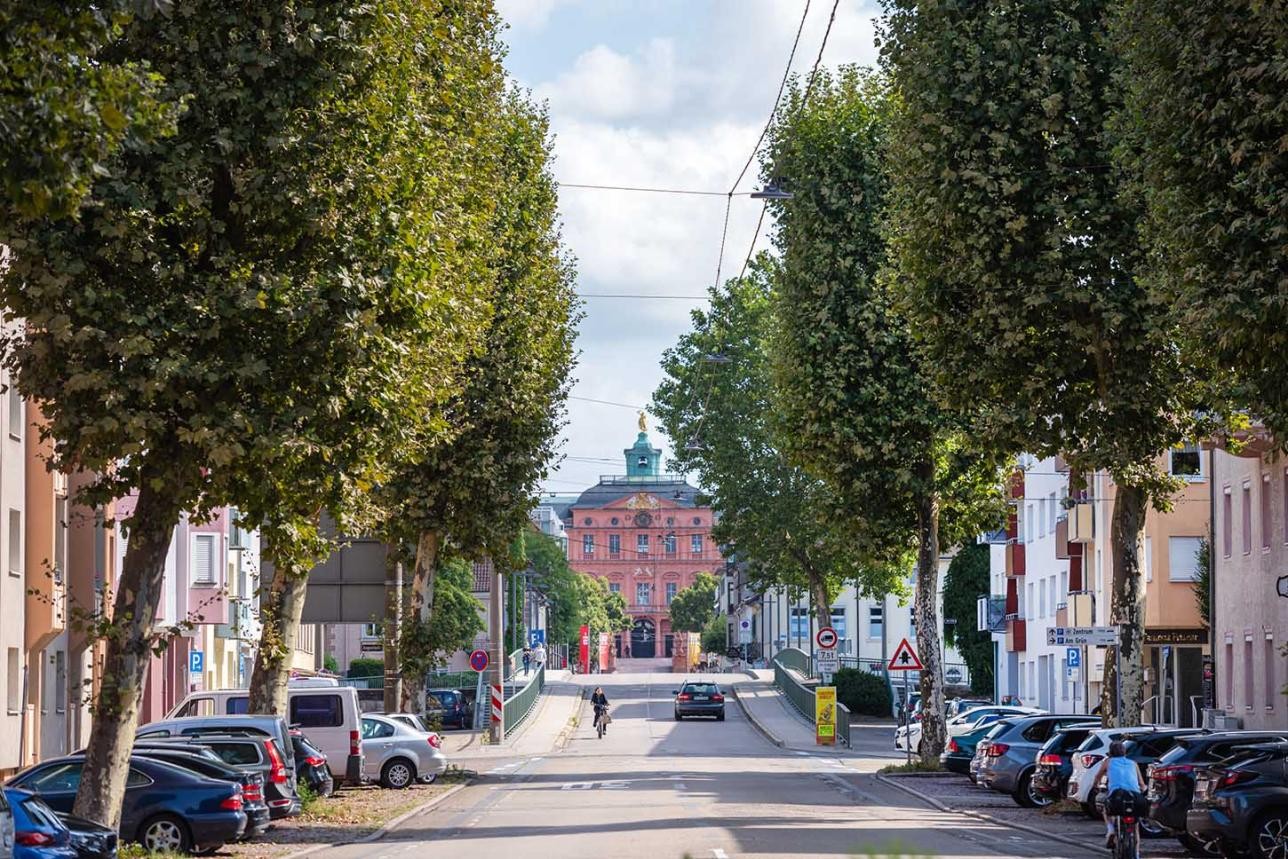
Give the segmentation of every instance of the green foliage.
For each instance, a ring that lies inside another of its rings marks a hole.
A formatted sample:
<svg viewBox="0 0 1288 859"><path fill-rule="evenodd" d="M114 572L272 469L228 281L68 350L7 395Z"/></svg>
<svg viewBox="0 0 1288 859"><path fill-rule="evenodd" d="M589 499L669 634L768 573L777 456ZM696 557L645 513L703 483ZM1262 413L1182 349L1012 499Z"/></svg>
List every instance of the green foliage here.
<svg viewBox="0 0 1288 859"><path fill-rule="evenodd" d="M735 547L738 562L746 566L750 579L762 587L795 585L809 587L812 593L827 592L826 605L846 581L855 581L863 592L880 596L900 588L905 566L878 563L855 551L853 521L828 483L789 462L780 438L783 428L771 401L771 373L768 341L772 328L771 263L763 256L752 268L750 274L710 290L710 309L693 311L693 328L665 353L662 364L667 377L654 394L653 409L674 445L677 470L696 472L719 516L712 535L720 544ZM714 355L727 360L716 363L710 360Z"/></svg>
<svg viewBox="0 0 1288 859"><path fill-rule="evenodd" d="M325 654L323 661L323 666L324 670L333 673L338 673L338 662L334 656L330 654Z"/></svg>
<svg viewBox="0 0 1288 859"><path fill-rule="evenodd" d="M698 573L691 585L679 591L674 597L670 606L671 626L675 632L701 632L706 628L710 620L716 616L716 595L718 587L718 580L709 573Z"/></svg>
<svg viewBox="0 0 1288 859"><path fill-rule="evenodd" d="M1204 625L1211 628L1212 622L1211 600L1212 572L1211 546L1208 538L1204 537L1200 541L1199 547L1195 553L1195 558L1197 574L1191 586L1198 611Z"/></svg>
<svg viewBox="0 0 1288 859"><path fill-rule="evenodd" d="M604 581L573 571L569 565L563 547L551 537L535 531L524 530L523 543L533 577L534 586L548 596L550 602L547 638L552 643L578 644L580 626L587 625L594 636L603 631L613 633L629 630L631 621L622 595L611 592Z"/></svg>
<svg viewBox="0 0 1288 859"><path fill-rule="evenodd" d="M990 592L990 575L989 548L986 544L971 543L962 547L951 561L945 577L943 592L943 608L945 617L957 620L955 625L945 625L945 640L947 644L955 646L964 659L970 675L972 693L991 695L994 687L993 644L990 633L976 629L977 599Z"/></svg>
<svg viewBox="0 0 1288 859"><path fill-rule="evenodd" d="M880 717L888 717L891 712L892 702L890 690L884 679L870 672L848 667L839 670L834 678L838 700L848 708L851 713Z"/></svg>
<svg viewBox="0 0 1288 859"><path fill-rule="evenodd" d="M429 671L445 664L452 654L467 647L485 627L480 614L480 604L471 591L473 581L472 564L458 557L450 557L442 561L435 577L435 595L433 613L428 622L408 617L402 628L402 640L400 644L400 669L405 677L421 678Z"/></svg>
<svg viewBox="0 0 1288 859"><path fill-rule="evenodd" d="M1218 384L1232 385L1235 401L1247 405L1283 438L1288 430L1288 305L1283 284L1288 280L1288 156L1283 135L1288 123L1288 41L1288 10L1284 3L1211 0L1179 4L1162 0L1121 0L1114 18L1114 46L1123 56L1120 71L1127 106L1117 126L1124 139L1115 154L1136 180L1148 213L1142 231L1148 254L1141 277L1160 306L1170 309L1190 359L1201 366L1227 371L1216 376Z"/></svg>
<svg viewBox="0 0 1288 859"><path fill-rule="evenodd" d="M347 676L352 678L365 677L376 677L384 675L384 663L382 659L359 657L351 660L348 667Z"/></svg>
<svg viewBox="0 0 1288 859"><path fill-rule="evenodd" d="M136 57L121 59L108 56L111 44L121 37L136 3L119 0L90 4L3 0L0 4L0 162L0 245L12 244L9 229L20 220L74 216L96 181L106 175L111 157L126 140L148 140L171 132L182 102L158 99L159 76Z"/></svg>
<svg viewBox="0 0 1288 859"><path fill-rule="evenodd" d="M701 629L700 647L703 652L724 654L729 646L728 638L727 621L723 615L717 615L713 614Z"/></svg>

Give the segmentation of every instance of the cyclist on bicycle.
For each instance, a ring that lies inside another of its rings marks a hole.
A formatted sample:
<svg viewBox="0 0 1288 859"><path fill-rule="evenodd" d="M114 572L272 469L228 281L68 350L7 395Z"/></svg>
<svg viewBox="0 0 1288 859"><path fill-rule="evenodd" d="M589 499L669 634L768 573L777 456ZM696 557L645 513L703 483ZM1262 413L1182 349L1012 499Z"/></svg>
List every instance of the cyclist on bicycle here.
<svg viewBox="0 0 1288 859"><path fill-rule="evenodd" d="M608 700L601 687L597 686L594 690L591 697L591 702L594 708L594 719L593 726L597 727L601 718L608 708Z"/></svg>
<svg viewBox="0 0 1288 859"><path fill-rule="evenodd" d="M1125 810L1134 810L1145 790L1137 764L1127 757L1125 744L1119 739L1110 743L1106 772L1105 810L1104 815L1106 826L1106 847L1112 847L1115 835L1114 819Z"/></svg>

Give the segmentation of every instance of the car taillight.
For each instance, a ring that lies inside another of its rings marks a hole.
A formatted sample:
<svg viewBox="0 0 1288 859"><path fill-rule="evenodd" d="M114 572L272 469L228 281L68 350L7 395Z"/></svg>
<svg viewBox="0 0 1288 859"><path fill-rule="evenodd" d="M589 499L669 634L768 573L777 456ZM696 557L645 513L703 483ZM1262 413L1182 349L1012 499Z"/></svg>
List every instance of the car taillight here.
<svg viewBox="0 0 1288 859"><path fill-rule="evenodd" d="M1093 767L1103 759L1103 755L1093 754L1083 754L1081 757L1081 764L1084 768L1089 769Z"/></svg>
<svg viewBox="0 0 1288 859"><path fill-rule="evenodd" d="M1059 754L1047 754L1039 756L1038 765L1046 765L1058 767L1062 765L1062 760Z"/></svg>
<svg viewBox="0 0 1288 859"><path fill-rule="evenodd" d="M436 749L441 748L442 743L439 735L435 733L429 734L427 739L430 746Z"/></svg>
<svg viewBox="0 0 1288 859"><path fill-rule="evenodd" d="M947 748L949 752L953 753L957 753L961 751L959 746L955 739L950 739Z"/></svg>
<svg viewBox="0 0 1288 859"><path fill-rule="evenodd" d="M1193 775L1193 767L1188 765L1170 765L1168 766L1154 766L1150 768L1150 778L1162 782L1175 781L1182 775Z"/></svg>
<svg viewBox="0 0 1288 859"><path fill-rule="evenodd" d="M724 696L718 693L711 696L711 701L719 703L724 703Z"/></svg>
<svg viewBox="0 0 1288 859"><path fill-rule="evenodd" d="M270 764L270 780L276 784L281 784L287 782L287 771L282 757L272 739L265 739L264 742Z"/></svg>
<svg viewBox="0 0 1288 859"><path fill-rule="evenodd" d="M687 701L691 700L691 695L688 693L682 693L677 696L677 700L682 701Z"/></svg>
<svg viewBox="0 0 1288 859"><path fill-rule="evenodd" d="M912 718L914 722L920 722L922 719L922 713L919 711L914 714Z"/></svg>
<svg viewBox="0 0 1288 859"><path fill-rule="evenodd" d="M989 747L987 753L989 757L1000 757L1006 754L1009 750L1009 744L994 742Z"/></svg>
<svg viewBox="0 0 1288 859"><path fill-rule="evenodd" d="M222 800L220 804L221 809L232 811L241 811L243 807L243 795L239 788L230 796Z"/></svg>
<svg viewBox="0 0 1288 859"><path fill-rule="evenodd" d="M326 762L325 758L315 755L310 755L305 760L306 764L310 766L317 767L322 765Z"/></svg>
<svg viewBox="0 0 1288 859"><path fill-rule="evenodd" d="M361 743L360 732L356 730L352 730L350 733L350 756L357 756L361 754Z"/></svg>
<svg viewBox="0 0 1288 859"><path fill-rule="evenodd" d="M15 840L18 845L29 846L43 846L53 844L55 840L54 837L46 833L37 831L18 831L15 836Z"/></svg>
<svg viewBox="0 0 1288 859"><path fill-rule="evenodd" d="M1256 774L1250 771L1236 771L1227 771L1218 781L1216 785L1216 789L1226 788L1250 781L1256 778Z"/></svg>

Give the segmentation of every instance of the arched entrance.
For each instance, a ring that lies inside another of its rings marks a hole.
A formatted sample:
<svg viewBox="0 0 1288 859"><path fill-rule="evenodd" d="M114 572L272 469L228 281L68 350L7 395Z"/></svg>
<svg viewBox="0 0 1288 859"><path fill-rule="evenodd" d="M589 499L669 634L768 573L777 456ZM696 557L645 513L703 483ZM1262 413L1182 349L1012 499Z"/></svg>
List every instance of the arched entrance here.
<svg viewBox="0 0 1288 859"><path fill-rule="evenodd" d="M637 618L633 624L631 632L631 658L653 658L656 654L656 628L654 622L648 618Z"/></svg>

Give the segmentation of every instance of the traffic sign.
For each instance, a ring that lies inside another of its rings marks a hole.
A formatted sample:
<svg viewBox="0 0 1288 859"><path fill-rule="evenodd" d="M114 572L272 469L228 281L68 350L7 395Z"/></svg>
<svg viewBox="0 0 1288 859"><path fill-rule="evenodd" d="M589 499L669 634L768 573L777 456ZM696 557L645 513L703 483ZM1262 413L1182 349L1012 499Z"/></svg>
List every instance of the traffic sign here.
<svg viewBox="0 0 1288 859"><path fill-rule="evenodd" d="M816 632L815 641L819 648L826 649L830 649L835 648L839 638L834 628L827 626L823 626Z"/></svg>
<svg viewBox="0 0 1288 859"><path fill-rule="evenodd" d="M1119 629L1116 625L1106 627L1049 627L1047 631L1047 644L1064 646L1073 645L1106 646L1116 646L1119 642Z"/></svg>
<svg viewBox="0 0 1288 859"><path fill-rule="evenodd" d="M952 684L956 684L961 683L963 676L961 669L955 666L950 666L945 671L945 681Z"/></svg>
<svg viewBox="0 0 1288 859"><path fill-rule="evenodd" d="M1074 647L1069 647L1067 650L1066 665L1070 668L1079 668L1081 665L1081 649Z"/></svg>
<svg viewBox="0 0 1288 859"><path fill-rule="evenodd" d="M818 672L823 675L831 675L837 673L840 667L839 658L836 649L820 649L815 651L815 657Z"/></svg>
<svg viewBox="0 0 1288 859"><path fill-rule="evenodd" d="M489 662L489 658L488 653L484 650L479 649L471 652L469 659L469 663L472 669L477 672L481 672L487 669Z"/></svg>
<svg viewBox="0 0 1288 859"><path fill-rule="evenodd" d="M531 629L529 633L530 646L535 648L539 645L545 644L546 638L546 631L539 629Z"/></svg>
<svg viewBox="0 0 1288 859"><path fill-rule="evenodd" d="M915 651L907 638L903 638L897 647L887 667L888 670L895 671L923 670L924 668Z"/></svg>
<svg viewBox="0 0 1288 859"><path fill-rule="evenodd" d="M204 651L194 650L189 652L189 672L193 674L201 674L204 670Z"/></svg>

